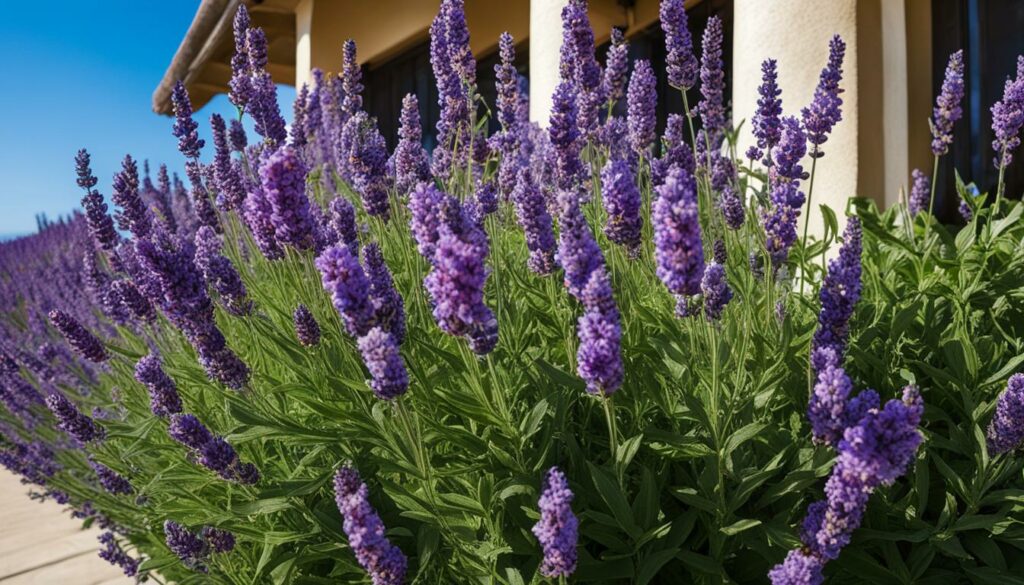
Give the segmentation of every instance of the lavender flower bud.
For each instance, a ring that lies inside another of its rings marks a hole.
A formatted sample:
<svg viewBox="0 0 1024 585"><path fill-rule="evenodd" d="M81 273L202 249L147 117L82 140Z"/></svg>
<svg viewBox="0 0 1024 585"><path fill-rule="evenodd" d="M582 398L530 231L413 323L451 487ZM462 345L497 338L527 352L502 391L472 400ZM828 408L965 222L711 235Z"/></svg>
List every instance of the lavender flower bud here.
<svg viewBox="0 0 1024 585"><path fill-rule="evenodd" d="M392 274L377 243L373 241L364 248L364 269L369 282L369 296L374 308L374 323L390 333L398 346L404 341L406 331L404 302L394 285Z"/></svg>
<svg viewBox="0 0 1024 585"><path fill-rule="evenodd" d="M539 275L550 275L557 267L554 255L556 243L552 226L552 219L546 208L543 194L535 184L528 168L524 168L519 171L516 186L511 196L516 212L517 222L524 232L527 247L530 255L527 264L530 270Z"/></svg>
<svg viewBox="0 0 1024 585"><path fill-rule="evenodd" d="M164 527L167 547L180 559L191 566L200 561L206 554L206 545L200 536L194 533L183 526L172 520L165 520Z"/></svg>
<svg viewBox="0 0 1024 585"><path fill-rule="evenodd" d="M126 156L122 163L122 170L114 176L112 201L122 209L114 215L119 229L130 231L137 238L147 238L151 229L151 219L148 210L139 193L139 181L137 165L130 156Z"/></svg>
<svg viewBox="0 0 1024 585"><path fill-rule="evenodd" d="M140 562L130 557L121 547L116 541L114 533L110 531L105 531L97 538L103 546L98 553L99 557L113 565L121 568L126 576L131 577L136 576Z"/></svg>
<svg viewBox="0 0 1024 585"><path fill-rule="evenodd" d="M353 185L360 194L364 209L368 215L375 216L387 221L390 214L386 168L387 156L385 142L374 121L363 112L358 112L345 123L345 132L352 137L352 147L349 157Z"/></svg>
<svg viewBox="0 0 1024 585"><path fill-rule="evenodd" d="M811 155L813 159L823 156L820 146L826 141L834 126L842 119L841 112L842 100L840 95L844 91L838 86L842 79L842 68L846 47L845 43L837 34L830 42L830 50L828 63L821 73L811 104L802 110L803 125L809 142L813 145Z"/></svg>
<svg viewBox="0 0 1024 585"><path fill-rule="evenodd" d="M56 309L49 312L49 319L54 326L65 338L69 344L79 355L93 362L101 363L109 359L109 355L102 342L85 328L73 317L67 313Z"/></svg>
<svg viewBox="0 0 1024 585"><path fill-rule="evenodd" d="M627 94L627 103L628 109L627 122L629 134L629 142L635 152L643 155L647 154L656 137L656 107L657 103L656 80L649 61L641 59L636 62L629 83Z"/></svg>
<svg viewBox="0 0 1024 585"><path fill-rule="evenodd" d="M429 180L429 166L427 158L427 154L422 145L422 132L420 120L418 102L415 94L409 93L403 99L400 120L399 141L394 154L396 181L396 188L399 194L407 193L422 181Z"/></svg>
<svg viewBox="0 0 1024 585"><path fill-rule="evenodd" d="M612 28L611 35L611 46L608 50L602 84L602 92L611 103L617 102L624 98L629 66L629 47L624 37L622 30L618 28ZM662 19L663 27L665 21Z"/></svg>
<svg viewBox="0 0 1024 585"><path fill-rule="evenodd" d="M387 540L383 523L369 501L369 491L356 470L351 467L342 467L335 476L334 485L337 506L343 518L343 529L346 534L357 561L372 579L374 585L403 585L407 570L407 560L400 550Z"/></svg>
<svg viewBox="0 0 1024 585"><path fill-rule="evenodd" d="M1019 447L1024 440L1024 374L1014 374L1008 381L1006 390L999 397L995 415L989 425L986 433L989 452L994 455L1008 452Z"/></svg>
<svg viewBox="0 0 1024 585"><path fill-rule="evenodd" d="M142 294L135 284L128 280L118 280L111 283L109 294L114 299L136 319L145 322L152 323L156 318L156 310L152 303L146 298Z"/></svg>
<svg viewBox="0 0 1024 585"><path fill-rule="evenodd" d="M544 552L544 557L539 572L548 578L569 577L575 571L577 563L578 520L571 510L571 503L574 496L564 475L557 467L552 467L546 475L542 493L538 505L541 517L532 530L540 543Z"/></svg>
<svg viewBox="0 0 1024 585"><path fill-rule="evenodd" d="M562 192L559 196L559 203L562 210L559 220L559 245L557 255L558 262L564 269L564 284L570 293L578 300L582 299L583 291L589 280L592 273L598 268L604 266L604 259L601 251L592 234L589 226L581 210L579 200L574 192Z"/></svg>
<svg viewBox="0 0 1024 585"><path fill-rule="evenodd" d="M202 272L205 279L217 292L226 309L234 315L245 315L250 313L252 309L252 302L248 299L246 288L233 264L221 252L221 238L208 226L203 226L196 232L195 241L195 264Z"/></svg>
<svg viewBox="0 0 1024 585"><path fill-rule="evenodd" d="M758 159L765 155L764 164L771 164L770 155L775 145L779 142L782 130L782 109L781 90L778 86L777 79L777 62L773 59L767 59L762 64L762 83L758 89L759 95L756 112L752 120L753 133L756 139L756 146L747 152L750 159Z"/></svg>
<svg viewBox="0 0 1024 585"><path fill-rule="evenodd" d="M791 550L784 562L776 566L768 573L772 585L820 585L824 583L824 577L822 572L823 564L821 560L816 557L801 550Z"/></svg>
<svg viewBox="0 0 1024 585"><path fill-rule="evenodd" d="M218 192L218 204L225 210L240 209L243 205L246 193L239 167L232 163L225 121L219 114L213 114L210 121L215 149L215 155L213 163L214 176Z"/></svg>
<svg viewBox="0 0 1024 585"><path fill-rule="evenodd" d="M408 375L396 341L390 334L379 326L373 328L365 335L358 339L357 343L365 364L371 375L370 386L377 397L384 400L391 400L405 393L408 387Z"/></svg>
<svg viewBox="0 0 1024 585"><path fill-rule="evenodd" d="M192 118L193 111L188 93L182 82L178 81L173 88L171 97L175 118L172 134L179 139L178 150L188 159L198 159L200 150L204 145L204 141L198 137L198 125Z"/></svg>
<svg viewBox="0 0 1024 585"><path fill-rule="evenodd" d="M123 495L132 493L133 489L127 480L108 467L94 460L90 456L89 463L97 476L102 487L109 493L116 495Z"/></svg>
<svg viewBox="0 0 1024 585"><path fill-rule="evenodd" d="M954 125L962 115L961 103L964 96L964 76L963 50L958 50L950 56L940 94L936 99L931 125L933 139L931 145L932 151L935 156L940 156L946 154L952 142Z"/></svg>
<svg viewBox="0 0 1024 585"><path fill-rule="evenodd" d="M621 335L620 316L613 295L610 281L603 267L598 267L591 274L583 293L583 301L586 311L579 319L578 326L579 345L577 353L577 371L581 378L587 382L587 391L595 395L608 397L615 393L622 384L624 373L621 351Z"/></svg>
<svg viewBox="0 0 1024 585"><path fill-rule="evenodd" d="M149 393L151 410L155 416L165 417L182 412L182 405L175 382L163 371L160 359L156 354L149 354L139 360L135 368L134 378L147 387Z"/></svg>
<svg viewBox="0 0 1024 585"><path fill-rule="evenodd" d="M214 553L221 554L229 552L233 550L235 545L235 538L232 533L209 526L204 526L201 532L202 537L205 541L209 549Z"/></svg>
<svg viewBox="0 0 1024 585"><path fill-rule="evenodd" d="M913 183L908 201L908 209L912 216L928 210L930 202L931 186L929 177L919 169L913 169L912 174Z"/></svg>
<svg viewBox="0 0 1024 585"><path fill-rule="evenodd" d="M706 265L701 283L701 288L704 298L704 305L706 317L710 322L719 319L725 307L732 298L733 294L728 285L724 266L716 262Z"/></svg>
<svg viewBox="0 0 1024 585"><path fill-rule="evenodd" d="M641 197L634 178L632 169L628 162L621 160L610 160L601 172L603 206L608 216L604 231L609 240L625 247L630 258L635 259L639 257L643 221L640 215Z"/></svg>
<svg viewBox="0 0 1024 585"><path fill-rule="evenodd" d="M716 15L709 18L703 35L700 74L701 83L700 90L702 98L697 107L712 150L716 152L721 145L728 121L726 115L724 98L725 80L722 58L722 48L724 36L721 18Z"/></svg>
<svg viewBox="0 0 1024 585"><path fill-rule="evenodd" d="M358 64L356 55L357 51L356 43L351 39L347 39L343 44L342 87L344 94L342 109L346 117L350 117L362 109L362 100L361 95L363 88L361 81L361 70Z"/></svg>
<svg viewBox="0 0 1024 585"><path fill-rule="evenodd" d="M346 246L333 246L324 251L316 260L316 267L321 274L323 287L332 297L332 301L350 335L357 338L363 336L372 328L374 319L373 306L369 298L370 283L356 257Z"/></svg>
<svg viewBox="0 0 1024 585"><path fill-rule="evenodd" d="M294 312L293 319L296 336L301 344L306 347L312 347L318 344L320 340L321 332L319 325L310 311L305 305L300 304Z"/></svg>
<svg viewBox="0 0 1024 585"><path fill-rule="evenodd" d="M586 171L580 157L582 145L577 123L578 113L575 88L571 82L563 81L557 86L553 96L553 101L548 132L551 144L554 148L555 170L558 188L565 190L571 189L583 181Z"/></svg>
<svg viewBox="0 0 1024 585"><path fill-rule="evenodd" d="M76 406L63 394L58 391L47 396L45 400L47 406L57 420L58 427L77 441L84 443L103 439L105 435L104 430L95 424L93 420L80 412Z"/></svg>
<svg viewBox="0 0 1024 585"><path fill-rule="evenodd" d="M283 146L267 158L260 167L263 192L272 210L270 218L275 230L275 237L278 242L292 246L300 250L312 249L314 242L314 223L309 210L310 203L305 191L306 169L296 151L290 147Z"/></svg>
<svg viewBox="0 0 1024 585"><path fill-rule="evenodd" d="M831 260L819 296L821 303L817 329L812 340L812 348L831 347L835 349L837 356L843 355L849 333L849 322L861 291L861 247L862 232L859 219L855 217L849 219L844 235L844 242L837 258Z"/></svg>
<svg viewBox="0 0 1024 585"><path fill-rule="evenodd" d="M666 51L666 64L669 83L672 87L686 91L695 85L698 73L698 63L693 51L691 35L689 29L683 0L662 0L660 7L660 20L662 29L665 33Z"/></svg>
<svg viewBox="0 0 1024 585"><path fill-rule="evenodd" d="M652 208L652 221L654 230L655 257L657 264L656 273L671 293L679 299L697 294L701 291L701 281L704 270L704 256L697 204L696 184L692 176L684 170L676 168L671 171L662 186L656 188L657 196Z"/></svg>
<svg viewBox="0 0 1024 585"><path fill-rule="evenodd" d="M192 450L197 451L213 439L213 435L206 426L201 423L198 418L191 414L171 414L168 429L168 433L171 438Z"/></svg>

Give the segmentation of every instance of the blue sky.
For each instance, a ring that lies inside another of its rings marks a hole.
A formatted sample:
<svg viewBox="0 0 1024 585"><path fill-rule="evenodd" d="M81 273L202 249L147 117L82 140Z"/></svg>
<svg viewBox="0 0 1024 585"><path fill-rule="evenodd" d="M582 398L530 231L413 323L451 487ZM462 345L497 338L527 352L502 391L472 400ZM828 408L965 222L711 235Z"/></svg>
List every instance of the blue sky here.
<svg viewBox="0 0 1024 585"><path fill-rule="evenodd" d="M78 148L87 148L92 155L94 174L100 179L98 188L109 201L111 179L125 153L149 161L154 169L161 162L180 172L184 164L171 132L172 119L151 112L151 96L192 20L199 0L153 2L133 0L107 0L101 3L59 0L45 3L11 2L0 22L0 110L3 114L0 124L0 238L35 231L35 214L42 212L53 218L79 207L81 192L75 183L73 158ZM208 118L214 112L230 114L234 109L224 96L219 96L196 114L208 143ZM289 118L294 91L282 87L282 109Z"/></svg>

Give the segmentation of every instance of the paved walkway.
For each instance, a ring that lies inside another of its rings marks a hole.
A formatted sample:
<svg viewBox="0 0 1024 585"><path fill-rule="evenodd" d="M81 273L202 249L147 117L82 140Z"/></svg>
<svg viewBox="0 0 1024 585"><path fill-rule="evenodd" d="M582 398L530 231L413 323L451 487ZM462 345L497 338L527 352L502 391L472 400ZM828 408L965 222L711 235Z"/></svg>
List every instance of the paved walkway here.
<svg viewBox="0 0 1024 585"><path fill-rule="evenodd" d="M50 501L39 503L28 498L29 486L21 484L17 477L5 470L0 470L0 542L0 585L131 585L135 580L123 576L123 572L97 556L99 531L95 529L81 530L81 521L70 518L69 514L62 511L62 506Z"/></svg>

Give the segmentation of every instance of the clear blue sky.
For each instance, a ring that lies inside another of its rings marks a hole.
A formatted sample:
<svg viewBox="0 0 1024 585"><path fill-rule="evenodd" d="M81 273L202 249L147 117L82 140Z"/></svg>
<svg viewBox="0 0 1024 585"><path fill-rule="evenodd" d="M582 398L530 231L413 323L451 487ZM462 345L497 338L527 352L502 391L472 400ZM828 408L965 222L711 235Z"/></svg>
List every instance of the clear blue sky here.
<svg viewBox="0 0 1024 585"><path fill-rule="evenodd" d="M151 111L151 96L191 22L200 0L175 0L168 2L109 0L100 3L64 0L43 3L11 2L0 22L0 141L0 238L35 231L35 213L43 212L52 218L78 208L81 192L75 183L73 158L79 147L89 149L101 192L109 200L111 179L125 153L149 161L154 170L161 161L180 173L184 162L170 133L172 120ZM233 106L220 95L196 114L209 146L208 121L212 112L233 113ZM281 98L283 112L289 120L294 91L284 87ZM208 145L203 156L208 160L211 154Z"/></svg>

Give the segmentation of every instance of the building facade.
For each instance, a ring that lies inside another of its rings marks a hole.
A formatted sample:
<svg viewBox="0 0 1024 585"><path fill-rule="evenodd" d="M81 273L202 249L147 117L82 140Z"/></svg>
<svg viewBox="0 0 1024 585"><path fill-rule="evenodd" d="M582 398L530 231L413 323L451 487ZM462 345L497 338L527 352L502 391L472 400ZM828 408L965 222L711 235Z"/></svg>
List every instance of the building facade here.
<svg viewBox="0 0 1024 585"><path fill-rule="evenodd" d="M765 58L777 58L784 108L791 115L810 102L832 35L841 34L848 46L844 68L843 119L827 142L816 170L815 200L841 210L849 196L868 197L883 205L895 202L914 168L931 169L929 118L949 53L964 48L967 74L966 113L956 129L957 141L941 167L936 213L947 222L956 220L953 166L966 178L973 177L983 191L994 185L989 107L1000 97L1004 79L1015 72L1016 55L1024 52L1024 1L1009 0L687 0L690 25L697 45L706 19L715 13L724 20L727 38L725 57L734 125L751 116L756 105L761 63ZM245 1L255 26L263 27L269 39L269 70L277 83L308 84L313 67L336 72L341 65L341 45L348 37L356 40L365 83L364 105L378 119L385 137L393 144L401 99L407 92L418 94L427 145L432 146L432 130L439 113L429 61L428 30L438 5L432 0L202 0L192 25L154 95L154 111L170 113L170 88L177 79L183 79L198 109L214 95L227 91L233 47L231 19L240 2ZM557 77L561 34L560 12L567 0L465 0L472 48L478 59L479 90L492 103L498 35L507 30L516 38L519 70L529 81L532 119L545 126ZM589 0L589 10L601 60L613 26L623 29L630 42L632 57L648 58L663 77L664 45L658 21L658 0ZM682 110L682 97L659 78L659 118ZM1024 187L1024 166L1010 166L1009 193L1016 198ZM740 133L740 153L751 141L748 123ZM820 214L811 214L811 231L822 230Z"/></svg>

